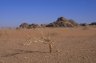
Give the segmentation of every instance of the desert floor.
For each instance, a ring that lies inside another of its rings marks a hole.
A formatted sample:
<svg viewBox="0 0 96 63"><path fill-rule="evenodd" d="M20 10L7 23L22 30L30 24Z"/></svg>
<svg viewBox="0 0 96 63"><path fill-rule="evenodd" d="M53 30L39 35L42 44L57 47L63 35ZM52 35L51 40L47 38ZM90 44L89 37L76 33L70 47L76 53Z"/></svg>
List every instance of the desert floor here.
<svg viewBox="0 0 96 63"><path fill-rule="evenodd" d="M0 63L96 63L96 28L90 28L92 27L87 28L81 27L79 28L44 28L28 29L17 29L19 30L13 29L0 29ZM50 47L48 46L51 45ZM51 53L50 51L51 49Z"/></svg>

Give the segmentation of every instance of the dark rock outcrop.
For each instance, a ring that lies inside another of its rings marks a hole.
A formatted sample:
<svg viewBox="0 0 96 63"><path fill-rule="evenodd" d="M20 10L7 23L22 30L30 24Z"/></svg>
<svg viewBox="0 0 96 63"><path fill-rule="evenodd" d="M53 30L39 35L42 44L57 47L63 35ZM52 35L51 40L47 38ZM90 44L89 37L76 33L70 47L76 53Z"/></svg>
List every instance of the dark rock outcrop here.
<svg viewBox="0 0 96 63"><path fill-rule="evenodd" d="M29 24L27 23L23 23L18 27L23 28L28 28L29 26Z"/></svg>
<svg viewBox="0 0 96 63"><path fill-rule="evenodd" d="M18 27L22 28L26 28L30 29L31 28L44 27L71 27L78 26L78 25L74 20L70 19L70 20L63 17L59 17L57 20L51 23L47 24L41 24L40 26L37 24L33 24L23 23Z"/></svg>
<svg viewBox="0 0 96 63"><path fill-rule="evenodd" d="M56 21L47 25L47 27L73 27L79 25L73 20L69 20L63 17L59 17Z"/></svg>

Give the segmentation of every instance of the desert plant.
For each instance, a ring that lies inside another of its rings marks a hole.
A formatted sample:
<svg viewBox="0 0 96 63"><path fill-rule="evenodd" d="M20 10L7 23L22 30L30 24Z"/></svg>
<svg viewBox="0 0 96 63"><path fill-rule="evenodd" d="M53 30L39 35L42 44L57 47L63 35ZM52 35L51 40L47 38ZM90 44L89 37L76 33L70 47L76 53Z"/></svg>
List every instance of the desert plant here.
<svg viewBox="0 0 96 63"><path fill-rule="evenodd" d="M52 46L53 44L50 38L46 37L47 38L41 38L43 39L45 44L48 44L49 49L49 53L52 53Z"/></svg>
<svg viewBox="0 0 96 63"><path fill-rule="evenodd" d="M37 28L37 29L33 31L38 31L41 35L42 36L38 39L39 38L35 38L35 40L31 40L33 39L30 34L26 33L25 35L29 38L27 39L26 39L24 44L22 45L27 46L31 45L32 41L33 42L37 43L40 42L44 44L48 44L49 52L50 53L52 53L52 50L53 42L51 38L50 33L47 34L47 36L44 30L43 32L41 28ZM45 29L44 27L43 29ZM46 36L45 37L45 35L46 35Z"/></svg>
<svg viewBox="0 0 96 63"><path fill-rule="evenodd" d="M50 33L49 31L47 36L45 36L44 31L43 31L39 29L37 30L40 32L41 36L41 41L42 39L44 44L48 44L49 49L49 53L52 53L52 48L53 44L54 40L53 42L50 35Z"/></svg>

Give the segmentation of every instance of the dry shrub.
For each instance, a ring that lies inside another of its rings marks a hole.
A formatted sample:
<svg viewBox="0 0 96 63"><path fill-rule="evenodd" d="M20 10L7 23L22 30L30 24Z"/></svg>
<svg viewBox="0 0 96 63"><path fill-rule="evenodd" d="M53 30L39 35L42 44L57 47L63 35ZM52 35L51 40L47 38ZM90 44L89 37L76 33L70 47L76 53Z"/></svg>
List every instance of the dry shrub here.
<svg viewBox="0 0 96 63"><path fill-rule="evenodd" d="M53 46L54 45L53 42L55 42L52 40L51 36L53 36L54 35L54 33L50 33L50 31L47 31L47 34L46 31L43 31L43 30L39 29L38 30L42 36L41 36L41 40L43 40L43 42L44 44L48 44L48 47L49 47L49 53L52 53ZM42 29L47 30L45 28ZM53 35L52 35L53 34Z"/></svg>
<svg viewBox="0 0 96 63"><path fill-rule="evenodd" d="M54 45L53 42L54 42L51 37L54 36L56 33L53 32L49 32L48 30L45 29L45 28L37 28L37 29L33 30L37 32L40 33L41 36L39 38L33 37L30 34L31 31L29 31L29 32L25 33L26 36L29 38L25 40L25 43L23 44L24 46L28 46L32 44L32 42L35 42L35 43L40 43L40 42L44 44L47 44L49 48L49 53L52 53L53 47L52 47ZM33 39L34 38L34 39Z"/></svg>

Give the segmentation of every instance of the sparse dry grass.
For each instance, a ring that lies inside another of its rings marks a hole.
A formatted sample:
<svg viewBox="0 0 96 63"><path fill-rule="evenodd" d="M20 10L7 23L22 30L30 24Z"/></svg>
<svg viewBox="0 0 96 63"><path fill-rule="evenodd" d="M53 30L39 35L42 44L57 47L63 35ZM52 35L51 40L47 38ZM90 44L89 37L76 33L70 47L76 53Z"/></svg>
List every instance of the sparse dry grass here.
<svg viewBox="0 0 96 63"><path fill-rule="evenodd" d="M80 27L76 28L44 28L28 29L21 29L17 30L13 29L6 29L0 30L0 62L3 63L95 63L96 61L96 32L96 28L92 28L85 30L87 29L81 30L84 28L79 28Z"/></svg>

